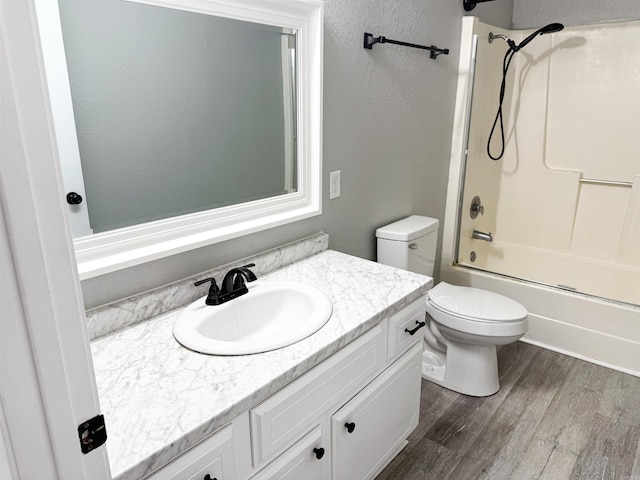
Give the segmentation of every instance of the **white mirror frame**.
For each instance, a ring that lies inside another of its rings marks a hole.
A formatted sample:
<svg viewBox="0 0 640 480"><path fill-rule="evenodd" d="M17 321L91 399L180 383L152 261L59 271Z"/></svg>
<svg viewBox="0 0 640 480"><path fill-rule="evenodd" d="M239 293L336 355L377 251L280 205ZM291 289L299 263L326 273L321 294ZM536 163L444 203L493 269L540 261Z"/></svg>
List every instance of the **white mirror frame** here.
<svg viewBox="0 0 640 480"><path fill-rule="evenodd" d="M294 193L161 220L79 238L74 241L78 270L81 281L118 270L321 214L323 8L321 0L127 0L142 3L293 29L297 30L298 68L297 88L298 92L298 191ZM50 0L39 0L36 7L43 48L53 114L53 121L60 159L64 161L64 155L78 155L77 141L57 3Z"/></svg>

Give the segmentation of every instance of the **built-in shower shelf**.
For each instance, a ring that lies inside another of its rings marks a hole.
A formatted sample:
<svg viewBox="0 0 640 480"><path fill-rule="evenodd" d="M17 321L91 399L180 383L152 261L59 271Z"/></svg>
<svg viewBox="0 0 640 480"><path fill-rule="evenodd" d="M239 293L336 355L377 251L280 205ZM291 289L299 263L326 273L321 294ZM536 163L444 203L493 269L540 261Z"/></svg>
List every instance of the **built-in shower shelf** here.
<svg viewBox="0 0 640 480"><path fill-rule="evenodd" d="M623 187L630 188L633 186L633 182L616 181L610 180L594 179L584 178L580 178L579 181L580 183L591 184Z"/></svg>

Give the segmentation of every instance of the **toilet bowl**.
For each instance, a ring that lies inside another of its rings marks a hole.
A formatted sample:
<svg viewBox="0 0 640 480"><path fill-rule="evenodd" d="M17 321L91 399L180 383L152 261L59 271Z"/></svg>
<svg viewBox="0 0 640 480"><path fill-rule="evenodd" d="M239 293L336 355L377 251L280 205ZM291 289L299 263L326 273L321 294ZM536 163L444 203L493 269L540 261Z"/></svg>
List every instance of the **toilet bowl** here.
<svg viewBox="0 0 640 480"><path fill-rule="evenodd" d="M515 342L528 331L528 314L526 309L516 301L496 293L469 287L455 286L442 281L428 292L422 375L425 379L460 393L475 396L489 396L499 391L499 384L496 346ZM413 215L376 230L378 262L433 277L437 241L438 219Z"/></svg>
<svg viewBox="0 0 640 480"><path fill-rule="evenodd" d="M528 331L528 313L524 307L510 298L491 292L474 288L457 286L442 282L427 293L427 328L424 335L423 378L460 393L475 396L486 396L496 393L499 389L496 346L514 343Z"/></svg>

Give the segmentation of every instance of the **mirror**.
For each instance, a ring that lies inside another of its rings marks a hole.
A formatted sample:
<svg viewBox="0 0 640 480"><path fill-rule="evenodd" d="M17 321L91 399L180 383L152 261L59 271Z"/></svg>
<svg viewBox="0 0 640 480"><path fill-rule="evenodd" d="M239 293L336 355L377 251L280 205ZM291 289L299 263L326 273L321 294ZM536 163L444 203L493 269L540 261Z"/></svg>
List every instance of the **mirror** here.
<svg viewBox="0 0 640 480"><path fill-rule="evenodd" d="M322 2L302 0L257 1L195 0L187 1L59 0L59 23L43 21L53 12L40 16L54 121L66 193L75 192L84 200L80 203L69 202L69 217L74 236L79 272L83 279L304 218L320 213Z"/></svg>
<svg viewBox="0 0 640 480"><path fill-rule="evenodd" d="M86 205L89 224L73 232L76 238L90 231L97 233L171 217L295 192L295 30L117 0L59 0L60 14L84 187L84 202L70 208L70 215L78 215ZM83 190L73 185L67 191Z"/></svg>

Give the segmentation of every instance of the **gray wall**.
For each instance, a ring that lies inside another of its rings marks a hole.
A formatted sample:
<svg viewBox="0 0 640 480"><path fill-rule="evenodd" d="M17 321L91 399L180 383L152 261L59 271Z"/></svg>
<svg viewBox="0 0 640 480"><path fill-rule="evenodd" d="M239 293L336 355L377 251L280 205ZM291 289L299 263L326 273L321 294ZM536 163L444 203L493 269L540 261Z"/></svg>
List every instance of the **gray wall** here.
<svg viewBox="0 0 640 480"><path fill-rule="evenodd" d="M115 0L62 0L60 4L64 39L91 227L98 232L284 193L284 127L281 32L276 29L228 19Z"/></svg>
<svg viewBox="0 0 640 480"><path fill-rule="evenodd" d="M411 214L419 214L443 219L447 186L456 83L461 21L464 12L461 1L445 0L325 0L324 93L323 215L89 280L83 282L85 304L88 308L179 279L256 252L262 251L322 230L330 234L330 248L368 259L375 259L375 231L377 227ZM363 32L399 40L450 48L452 54L432 60L424 51L391 45L377 45L370 51L362 48ZM328 172L339 169L342 173L342 195L339 199L328 200ZM474 12L481 13L482 4Z"/></svg>
<svg viewBox="0 0 640 480"><path fill-rule="evenodd" d="M578 25L619 21L640 20L640 5L638 0L537 0L514 0L513 29L538 28L550 23L557 22L573 26Z"/></svg>

